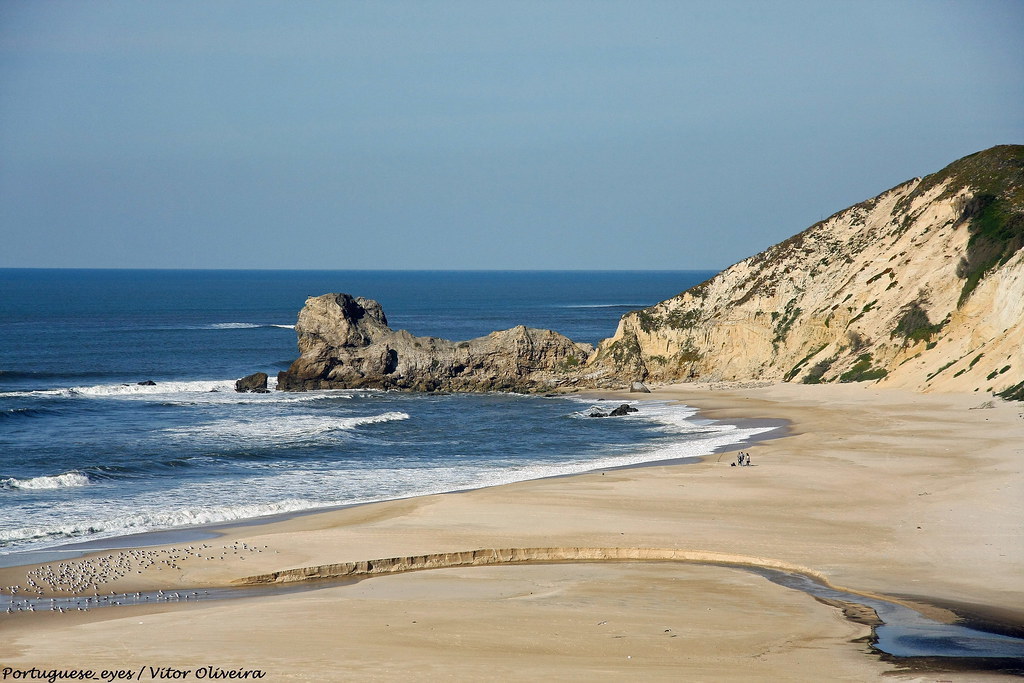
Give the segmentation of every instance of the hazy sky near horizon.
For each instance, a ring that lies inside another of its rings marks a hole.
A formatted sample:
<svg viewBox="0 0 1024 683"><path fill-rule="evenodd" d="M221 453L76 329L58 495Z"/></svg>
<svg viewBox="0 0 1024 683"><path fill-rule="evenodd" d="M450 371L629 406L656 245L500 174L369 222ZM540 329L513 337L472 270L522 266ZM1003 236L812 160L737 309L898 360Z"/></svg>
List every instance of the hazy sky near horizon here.
<svg viewBox="0 0 1024 683"><path fill-rule="evenodd" d="M0 1L0 267L571 269L718 269L745 258L852 204L983 148L1024 141L1024 4L1018 0L794 1L394 1L124 0Z"/></svg>

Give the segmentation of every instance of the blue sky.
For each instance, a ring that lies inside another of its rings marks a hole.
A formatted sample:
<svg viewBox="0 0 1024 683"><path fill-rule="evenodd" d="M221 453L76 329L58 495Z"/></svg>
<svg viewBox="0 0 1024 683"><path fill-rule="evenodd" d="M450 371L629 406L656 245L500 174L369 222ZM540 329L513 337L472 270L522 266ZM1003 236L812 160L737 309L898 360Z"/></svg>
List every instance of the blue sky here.
<svg viewBox="0 0 1024 683"><path fill-rule="evenodd" d="M965 155L1000 143L1024 143L1024 3L1014 0L701 2L597 1L347 2L0 0L0 267L571 269L696 269L725 267L908 178L932 172Z"/></svg>

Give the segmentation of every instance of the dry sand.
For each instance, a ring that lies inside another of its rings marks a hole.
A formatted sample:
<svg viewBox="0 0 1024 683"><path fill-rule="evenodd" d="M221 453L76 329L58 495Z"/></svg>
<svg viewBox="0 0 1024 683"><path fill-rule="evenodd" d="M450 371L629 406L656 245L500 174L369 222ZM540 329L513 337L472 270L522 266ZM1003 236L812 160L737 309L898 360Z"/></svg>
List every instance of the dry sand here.
<svg viewBox="0 0 1024 683"><path fill-rule="evenodd" d="M304 566L486 548L569 547L673 548L743 556L810 569L837 585L864 592L979 604L1002 610L1002 617L1024 622L1024 547L1020 538L1024 516L1024 405L996 401L991 409L976 409L987 395L923 395L856 385L782 385L754 388L681 385L656 388L650 398L678 398L717 418L784 418L791 422L791 435L746 448L752 455L753 467L730 467L734 454L711 455L699 463L622 469L364 506L236 529L207 543L221 549L244 542L259 552L227 552L224 560L187 557L171 568L128 575L104 589L223 585L239 577ZM189 671L193 681L202 666L264 670L267 680L324 680L422 678L484 679L614 679L632 675L661 680L870 680L897 670L897 680L981 680L985 675L906 671L867 652L867 627L845 620L839 610L740 570L675 563L610 562L451 568L376 577L314 591L229 601L106 609L74 614L18 614L0 619L0 667L95 668L169 666ZM0 586L25 581L25 568L0 571Z"/></svg>

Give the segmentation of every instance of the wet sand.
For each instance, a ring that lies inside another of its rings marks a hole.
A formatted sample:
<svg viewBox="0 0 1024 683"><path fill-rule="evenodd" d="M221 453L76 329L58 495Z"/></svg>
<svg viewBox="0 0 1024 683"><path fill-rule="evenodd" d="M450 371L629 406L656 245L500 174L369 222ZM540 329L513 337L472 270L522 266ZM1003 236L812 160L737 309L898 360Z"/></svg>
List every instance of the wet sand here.
<svg viewBox="0 0 1024 683"><path fill-rule="evenodd" d="M806 569L852 590L1000 609L1002 620L1024 622L1024 545L1019 541L1024 510L1024 405L998 402L990 409L974 409L989 397L974 395L922 395L855 385L744 388L684 385L656 388L649 398L684 400L710 417L787 419L792 433L745 449L752 454L752 467L732 467L733 454L708 456L702 463L621 469L357 507L226 530L224 537L205 540L216 557L176 544L174 566L136 568L104 583L104 591L225 585L246 576L307 566L488 548L668 548L726 554ZM869 627L846 620L840 610L752 575L721 567L617 562L451 568L383 576L312 592L211 603L126 607L73 614L0 614L0 663L13 667L213 666L266 670L268 680L392 679L412 675L483 679L531 678L608 679L637 674L656 679L781 680L866 680L898 668L867 652ZM0 587L24 582L27 568L0 569ZM980 680L979 673L942 673L944 680ZM933 680L937 677L907 669L896 678Z"/></svg>

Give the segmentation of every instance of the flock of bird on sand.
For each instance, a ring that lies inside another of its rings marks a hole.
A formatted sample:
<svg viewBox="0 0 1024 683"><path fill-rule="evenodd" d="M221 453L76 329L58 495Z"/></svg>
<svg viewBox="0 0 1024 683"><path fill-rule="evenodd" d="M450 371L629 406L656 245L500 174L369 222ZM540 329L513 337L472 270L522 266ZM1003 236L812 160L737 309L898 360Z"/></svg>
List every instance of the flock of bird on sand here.
<svg viewBox="0 0 1024 683"><path fill-rule="evenodd" d="M184 563L197 560L213 561L236 557L244 560L246 554L268 552L268 546L255 546L240 541L218 547L204 544L158 549L131 548L96 556L43 565L28 572L23 585L0 586L0 611L7 613L45 611L63 612L70 611L86 611L92 608L105 606L198 600L207 595L209 591L185 590L169 591L161 589L156 591L120 593L104 590L111 582L128 577L156 571L184 569Z"/></svg>

